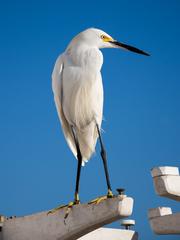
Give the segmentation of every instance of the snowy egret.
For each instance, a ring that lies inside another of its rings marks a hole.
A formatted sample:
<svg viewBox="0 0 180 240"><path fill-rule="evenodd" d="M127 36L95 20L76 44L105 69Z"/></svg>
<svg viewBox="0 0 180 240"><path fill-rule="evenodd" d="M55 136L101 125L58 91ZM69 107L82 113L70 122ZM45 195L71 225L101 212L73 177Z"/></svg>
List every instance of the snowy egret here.
<svg viewBox="0 0 180 240"><path fill-rule="evenodd" d="M101 127L103 111L103 90L101 74L101 69L103 62L103 56L99 48L118 48L125 49L148 56L150 55L143 51L115 40L108 34L101 30L93 28L90 28L76 35L69 44L65 52L60 55L56 61L52 75L52 85L56 107L58 114L66 140L71 150L78 161L75 193L74 200L70 205L78 204L80 202L79 197L79 183L81 170L81 166L85 164L90 158L92 154L95 150L95 146L98 138L99 138L101 149L101 155L103 162L107 185L108 190L107 197L113 197L107 166L106 154L101 135Z"/></svg>

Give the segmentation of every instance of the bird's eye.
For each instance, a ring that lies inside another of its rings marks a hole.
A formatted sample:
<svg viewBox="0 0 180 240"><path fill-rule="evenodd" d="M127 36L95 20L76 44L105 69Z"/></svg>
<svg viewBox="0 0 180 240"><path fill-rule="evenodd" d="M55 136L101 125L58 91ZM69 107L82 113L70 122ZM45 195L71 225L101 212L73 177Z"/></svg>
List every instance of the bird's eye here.
<svg viewBox="0 0 180 240"><path fill-rule="evenodd" d="M112 38L106 35L101 35L101 40L102 38L103 42L108 42L112 41Z"/></svg>
<svg viewBox="0 0 180 240"><path fill-rule="evenodd" d="M102 40L103 39L106 39L106 36L105 35L101 35Z"/></svg>

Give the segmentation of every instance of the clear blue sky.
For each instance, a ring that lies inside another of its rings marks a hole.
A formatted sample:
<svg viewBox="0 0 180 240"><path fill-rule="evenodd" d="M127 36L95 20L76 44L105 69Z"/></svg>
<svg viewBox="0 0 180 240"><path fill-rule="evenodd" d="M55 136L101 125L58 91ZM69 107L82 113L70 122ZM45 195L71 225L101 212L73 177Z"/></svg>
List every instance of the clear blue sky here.
<svg viewBox="0 0 180 240"><path fill-rule="evenodd" d="M148 223L147 216L148 208L163 206L172 207L174 211L180 211L178 203L156 196L150 174L150 169L155 166L167 165L179 166L180 160L180 29L180 4L178 0L166 1L133 1L67 1L1 1L0 16L0 27L1 33L0 44L0 155L1 194L0 205L0 213L7 215L23 215L52 208L61 203L66 203L73 199L77 163L67 146L61 131L53 100L51 88L51 74L56 57L64 50L71 38L79 32L89 27L96 27L104 30L120 41L134 45L151 53L151 58L116 49L103 49L104 63L102 70L105 94L104 120L103 125L105 132L103 136L108 154L109 167L113 188L122 187L126 188L126 193L135 199L133 217L136 221L135 229L139 232L141 239L153 240L157 239L176 240L177 236L166 236L158 237L153 234ZM101 160L99 156L99 147L97 153L82 171L80 194L82 201L87 201L99 195L106 193L106 184ZM110 226L118 227L120 223L115 223Z"/></svg>

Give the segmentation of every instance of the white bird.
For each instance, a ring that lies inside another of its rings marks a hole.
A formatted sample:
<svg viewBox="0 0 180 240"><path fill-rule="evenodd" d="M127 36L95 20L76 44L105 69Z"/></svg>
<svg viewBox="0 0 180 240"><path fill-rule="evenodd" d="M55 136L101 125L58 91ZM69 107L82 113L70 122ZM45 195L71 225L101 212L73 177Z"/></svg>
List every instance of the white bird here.
<svg viewBox="0 0 180 240"><path fill-rule="evenodd" d="M107 198L113 196L108 174L105 149L103 145L100 131L101 127L103 112L103 89L101 73L101 69L103 62L103 56L99 48L123 48L140 54L149 55L149 54L131 46L118 42L105 32L101 30L93 28L90 28L76 35L69 44L65 52L60 55L56 61L52 75L52 86L56 107L58 114L66 140L70 148L74 155L78 160L75 195L73 204L79 204L79 184L81 165L88 161L95 150L96 143L98 138L100 139L101 151L101 155L103 160L108 190Z"/></svg>

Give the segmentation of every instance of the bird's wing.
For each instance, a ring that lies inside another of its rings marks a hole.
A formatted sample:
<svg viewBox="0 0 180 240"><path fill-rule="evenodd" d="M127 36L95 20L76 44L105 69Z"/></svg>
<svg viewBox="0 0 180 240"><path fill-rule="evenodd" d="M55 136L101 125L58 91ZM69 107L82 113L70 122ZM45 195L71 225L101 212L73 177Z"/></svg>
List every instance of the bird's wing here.
<svg viewBox="0 0 180 240"><path fill-rule="evenodd" d="M81 152L83 159L83 163L90 159L91 156L94 152L96 143L98 136L97 130L96 123L98 124L100 129L102 118L103 98L103 94L102 81L100 72L85 69L82 67L77 66L73 66L67 67L65 63L63 74L63 111L68 123L72 124L75 129L76 134L79 144Z"/></svg>
<svg viewBox="0 0 180 240"><path fill-rule="evenodd" d="M73 137L70 125L69 124L65 117L63 110L62 104L63 102L63 70L64 66L63 61L63 55L60 55L56 61L53 71L52 76L52 88L53 90L55 103L58 114L62 127L64 135L69 146L76 158L77 153Z"/></svg>

